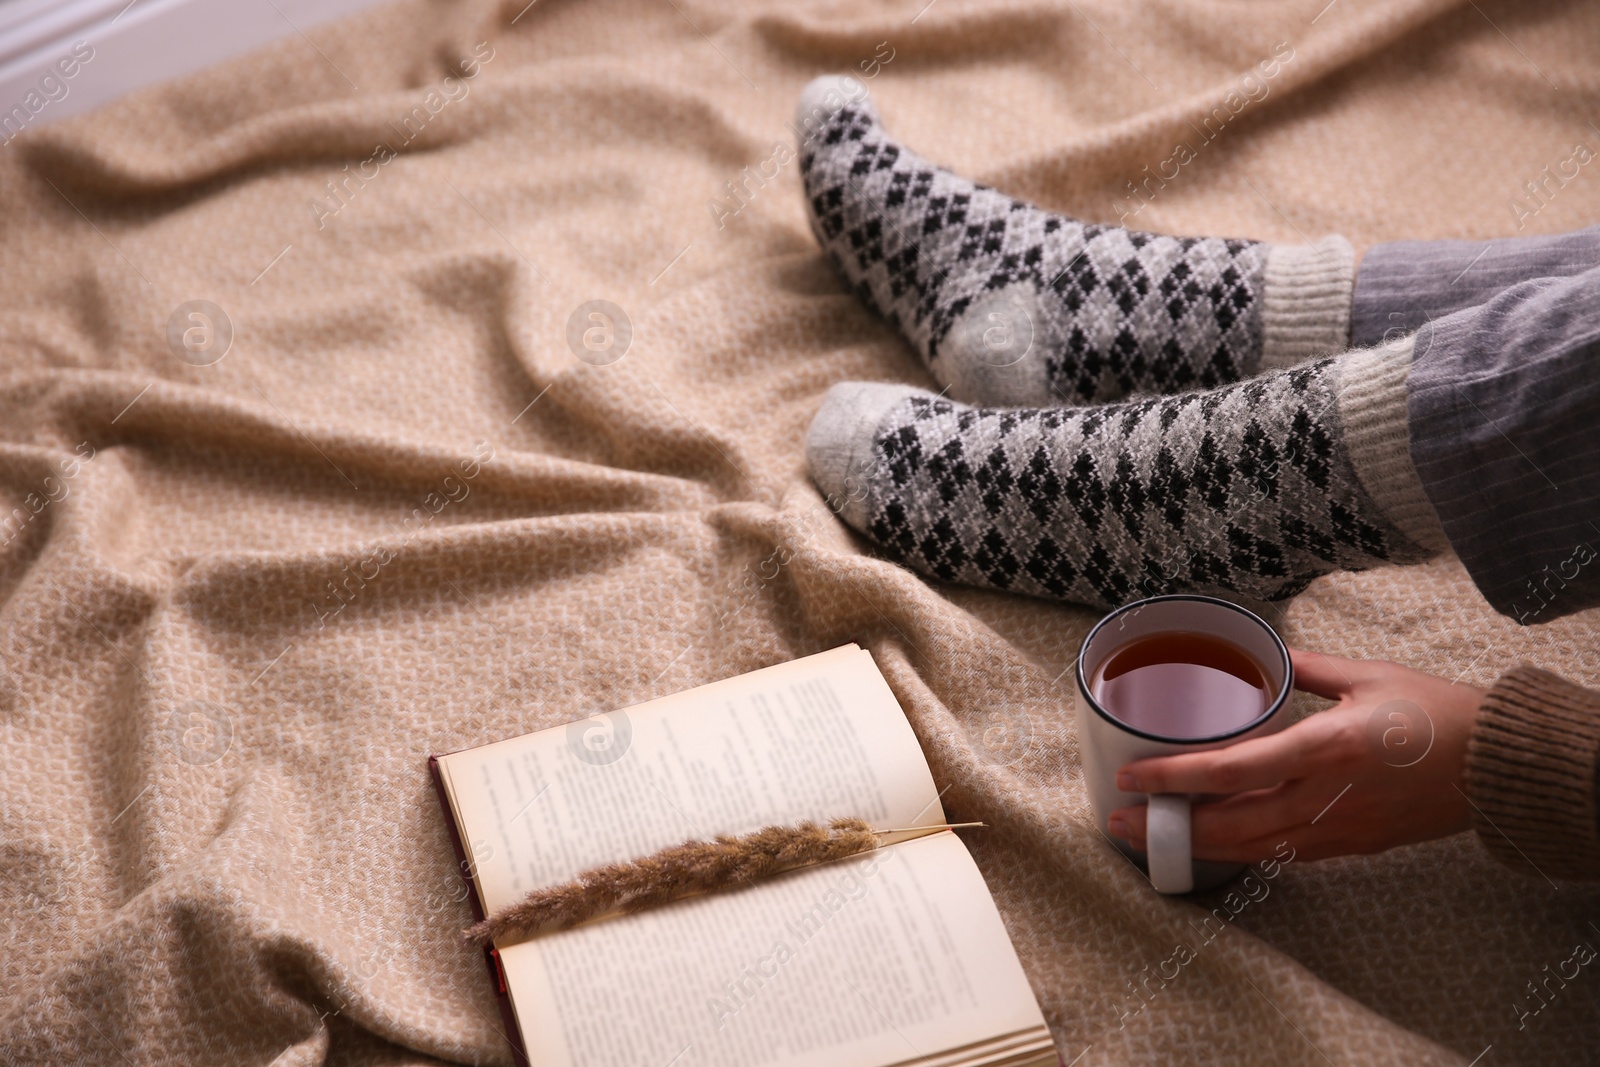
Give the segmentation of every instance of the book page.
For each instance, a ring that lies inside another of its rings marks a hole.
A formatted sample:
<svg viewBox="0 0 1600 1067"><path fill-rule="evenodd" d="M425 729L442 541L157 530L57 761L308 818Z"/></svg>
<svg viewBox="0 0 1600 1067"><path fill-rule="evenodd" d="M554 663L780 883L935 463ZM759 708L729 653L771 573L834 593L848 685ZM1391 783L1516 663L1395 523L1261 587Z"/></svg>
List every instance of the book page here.
<svg viewBox="0 0 1600 1067"><path fill-rule="evenodd" d="M531 1062L547 1067L603 1067L623 1063L686 1067L870 1067L919 1060L994 1037L1031 1031L1048 1045L1044 1022L982 877L960 839L947 831L837 863L791 872L743 890L677 901L659 909L621 916L502 948L500 956Z"/></svg>
<svg viewBox="0 0 1600 1067"><path fill-rule="evenodd" d="M682 841L753 831L769 824L859 816L878 828L936 825L945 820L930 773L909 723L868 652L852 645L782 664L583 721L439 758L483 907L489 914L536 889L570 880L589 868L646 855Z"/></svg>

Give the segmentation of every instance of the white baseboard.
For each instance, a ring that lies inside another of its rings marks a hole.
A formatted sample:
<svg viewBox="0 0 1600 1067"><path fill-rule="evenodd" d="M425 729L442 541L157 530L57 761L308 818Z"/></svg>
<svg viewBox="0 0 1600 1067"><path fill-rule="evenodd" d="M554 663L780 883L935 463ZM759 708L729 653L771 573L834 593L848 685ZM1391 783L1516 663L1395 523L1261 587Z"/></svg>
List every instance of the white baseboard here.
<svg viewBox="0 0 1600 1067"><path fill-rule="evenodd" d="M265 44L376 3L381 0L131 0L0 0L0 142L7 142L25 128L47 123L96 108L136 89L198 70Z"/></svg>

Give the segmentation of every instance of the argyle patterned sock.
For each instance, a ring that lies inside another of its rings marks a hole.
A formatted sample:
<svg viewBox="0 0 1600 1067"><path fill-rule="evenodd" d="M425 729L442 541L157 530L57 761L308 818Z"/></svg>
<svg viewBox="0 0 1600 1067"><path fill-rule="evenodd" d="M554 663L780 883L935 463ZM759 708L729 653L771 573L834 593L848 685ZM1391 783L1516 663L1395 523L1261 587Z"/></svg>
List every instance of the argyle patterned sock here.
<svg viewBox="0 0 1600 1067"><path fill-rule="evenodd" d="M1411 366L1409 342L1268 373L1214 390L1082 408L976 409L903 384L845 383L832 388L809 432L807 450L812 476L844 520L913 569L940 579L1052 597L1104 608L1163 592L1207 592L1276 600L1291 596L1324 572L1423 559L1448 546L1406 451L1405 380Z"/></svg>
<svg viewBox="0 0 1600 1067"><path fill-rule="evenodd" d="M886 134L862 85L850 78L826 77L812 82L802 94L797 115L801 170L812 226L819 242L861 299L905 334L937 380L958 398L993 404L1040 405L1101 402L1133 394L1211 387L1347 347L1354 269L1349 243L1336 236L1305 247L1203 237L1171 237L1094 224L1048 213L944 170L903 148Z"/></svg>

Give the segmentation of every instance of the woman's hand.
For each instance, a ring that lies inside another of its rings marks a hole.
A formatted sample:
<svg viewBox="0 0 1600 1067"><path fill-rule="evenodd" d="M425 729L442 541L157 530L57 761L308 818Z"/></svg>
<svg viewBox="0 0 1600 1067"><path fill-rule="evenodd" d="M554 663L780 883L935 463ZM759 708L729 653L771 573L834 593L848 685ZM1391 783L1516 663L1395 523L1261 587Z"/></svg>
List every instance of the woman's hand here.
<svg viewBox="0 0 1600 1067"><path fill-rule="evenodd" d="M1118 771L1117 787L1127 792L1226 795L1217 801L1193 806L1192 847L1196 859L1250 863L1268 857L1286 839L1304 859L1371 853L1470 829L1470 804L1462 788L1467 744L1484 690L1448 681L1389 662L1355 660L1291 650L1298 689L1339 701L1335 707L1307 718L1275 734L1210 751L1135 761ZM1110 831L1144 851L1147 808L1141 805L1117 810L1109 818Z"/></svg>

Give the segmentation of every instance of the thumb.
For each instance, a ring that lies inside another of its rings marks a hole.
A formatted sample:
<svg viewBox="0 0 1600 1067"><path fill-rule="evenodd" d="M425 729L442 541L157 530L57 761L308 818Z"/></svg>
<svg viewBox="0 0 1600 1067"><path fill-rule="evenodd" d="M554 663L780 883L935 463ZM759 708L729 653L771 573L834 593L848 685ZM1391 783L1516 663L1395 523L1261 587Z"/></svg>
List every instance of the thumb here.
<svg viewBox="0 0 1600 1067"><path fill-rule="evenodd" d="M1328 699L1341 699L1348 695L1356 682L1365 672L1363 662L1306 650L1289 649L1295 677L1295 688Z"/></svg>

